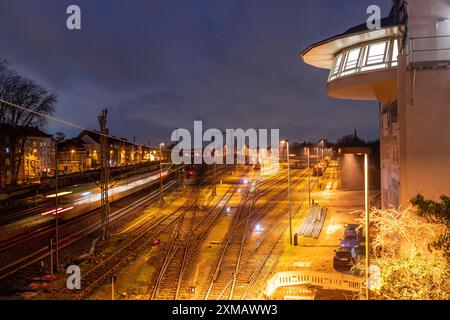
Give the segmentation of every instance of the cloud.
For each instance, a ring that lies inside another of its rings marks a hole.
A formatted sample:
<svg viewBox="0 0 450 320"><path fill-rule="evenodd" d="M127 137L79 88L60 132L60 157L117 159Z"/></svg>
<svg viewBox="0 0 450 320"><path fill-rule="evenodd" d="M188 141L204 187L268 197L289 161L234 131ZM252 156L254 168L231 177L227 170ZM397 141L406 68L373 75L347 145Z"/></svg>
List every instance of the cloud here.
<svg viewBox="0 0 450 320"><path fill-rule="evenodd" d="M324 137L335 139L358 127L364 137L375 138L378 134L378 109L376 103L340 101L326 97L326 71L315 69L302 63L298 57L298 51L308 45L360 23L365 17L365 8L374 0L262 1L250 0L246 1L172 0L99 1L77 0L82 12L82 31L68 31L65 27L65 8L72 2L44 0L39 1L3 0L0 4L0 42L4 44L0 49L0 55L8 59L23 73L37 80L57 93L59 98L57 115L89 127L97 127L96 116L105 106L110 109L110 130L117 135L147 140L149 136L158 139L167 139L174 128L191 126L194 120L202 119L211 127L280 128L283 135L290 138L309 139ZM377 1L387 9L390 0ZM50 130L65 129L55 125Z"/></svg>

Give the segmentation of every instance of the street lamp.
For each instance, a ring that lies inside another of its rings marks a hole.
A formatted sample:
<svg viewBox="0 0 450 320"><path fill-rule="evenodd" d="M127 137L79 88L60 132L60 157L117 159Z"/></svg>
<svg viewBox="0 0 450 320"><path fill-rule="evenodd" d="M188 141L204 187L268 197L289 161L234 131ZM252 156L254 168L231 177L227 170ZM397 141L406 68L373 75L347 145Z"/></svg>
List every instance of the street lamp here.
<svg viewBox="0 0 450 320"><path fill-rule="evenodd" d="M160 205L162 206L164 205L163 188L163 175L162 158L162 147L166 146L165 145L164 143L160 143L159 147L160 155Z"/></svg>
<svg viewBox="0 0 450 320"><path fill-rule="evenodd" d="M322 140L321 142L322 148L322 161L324 161L324 142L326 141Z"/></svg>
<svg viewBox="0 0 450 320"><path fill-rule="evenodd" d="M345 148L339 148L339 154L347 154L364 155L364 200L365 222L366 227L365 230L365 253L366 257L365 262L366 284L366 300L370 300L370 285L369 281L370 277L370 249L369 226L369 178L368 167L369 165L368 160L372 150L368 147L349 147Z"/></svg>
<svg viewBox="0 0 450 320"><path fill-rule="evenodd" d="M288 195L289 215L289 227L290 241L290 245L292 245L292 213L291 198L290 179L290 164L289 145L289 140L284 140L281 142L286 144L287 163L288 167Z"/></svg>
<svg viewBox="0 0 450 320"><path fill-rule="evenodd" d="M370 260L369 234L369 202L368 198L369 186L368 163L368 153L364 153L364 191L365 213L365 220L366 228L365 232L366 238L365 246L366 258L366 299L370 300L369 276Z"/></svg>
<svg viewBox="0 0 450 320"><path fill-rule="evenodd" d="M317 178L319 181L319 147L316 147L316 158L317 174Z"/></svg>
<svg viewBox="0 0 450 320"><path fill-rule="evenodd" d="M308 177L308 195L309 205L311 205L311 177L310 160L310 148L308 147L306 148L307 152L307 159Z"/></svg>

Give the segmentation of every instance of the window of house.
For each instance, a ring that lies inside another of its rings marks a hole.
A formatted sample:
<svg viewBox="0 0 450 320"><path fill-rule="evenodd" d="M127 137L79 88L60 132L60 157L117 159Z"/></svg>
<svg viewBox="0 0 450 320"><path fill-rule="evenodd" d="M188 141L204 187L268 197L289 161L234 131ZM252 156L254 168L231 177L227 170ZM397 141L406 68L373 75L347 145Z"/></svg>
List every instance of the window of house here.
<svg viewBox="0 0 450 320"><path fill-rule="evenodd" d="M398 64L399 46L399 40L397 39L396 38L393 42L392 60L391 66L397 66Z"/></svg>
<svg viewBox="0 0 450 320"><path fill-rule="evenodd" d="M337 76L340 70L341 65L343 56L343 54L339 54L334 60L333 66L330 73L330 81L335 79Z"/></svg>
<svg viewBox="0 0 450 320"><path fill-rule="evenodd" d="M333 62L328 80L329 82L341 77L359 72L375 70L391 67L395 67L398 65L399 45L399 39L393 39L391 40L385 40L373 43L364 44L358 48L349 49L336 56Z"/></svg>
<svg viewBox="0 0 450 320"><path fill-rule="evenodd" d="M369 65L384 63L386 54L387 46L388 42L382 42L380 43L372 44L368 46L368 51L366 64Z"/></svg>
<svg viewBox="0 0 450 320"><path fill-rule="evenodd" d="M361 51L361 48L357 48L350 50L346 55L346 57L345 62L342 74L343 76L355 73L357 71L358 63Z"/></svg>
<svg viewBox="0 0 450 320"><path fill-rule="evenodd" d="M389 42L387 41L371 44L366 46L364 58L362 63L363 65L360 71L367 71L380 69L386 67L386 63L387 57L388 46Z"/></svg>

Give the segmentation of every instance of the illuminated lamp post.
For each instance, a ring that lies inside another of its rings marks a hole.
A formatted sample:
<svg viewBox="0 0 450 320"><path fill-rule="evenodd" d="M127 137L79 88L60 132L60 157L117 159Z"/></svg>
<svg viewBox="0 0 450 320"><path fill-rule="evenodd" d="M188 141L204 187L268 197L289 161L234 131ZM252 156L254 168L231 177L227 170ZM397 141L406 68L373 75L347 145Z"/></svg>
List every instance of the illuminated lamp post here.
<svg viewBox="0 0 450 320"><path fill-rule="evenodd" d="M162 157L162 147L166 146L165 145L164 143L160 143L159 147L160 157L159 161L160 163L160 205L163 206L164 206L163 188L163 174Z"/></svg>
<svg viewBox="0 0 450 320"><path fill-rule="evenodd" d="M288 193L289 213L289 229L290 245L294 244L293 243L292 232L292 214L291 195L290 176L290 163L289 144L289 140L282 140L281 142L284 144L286 144L287 164L288 168L288 178L287 176L288 182Z"/></svg>
<svg viewBox="0 0 450 320"><path fill-rule="evenodd" d="M369 226L369 175L368 168L369 164L368 162L371 151L370 147L348 147L344 148L339 148L339 154L343 154L364 155L364 202L365 224L366 225L365 232L365 263L366 285L366 290L365 297L366 295L366 300L370 300L370 249Z"/></svg>

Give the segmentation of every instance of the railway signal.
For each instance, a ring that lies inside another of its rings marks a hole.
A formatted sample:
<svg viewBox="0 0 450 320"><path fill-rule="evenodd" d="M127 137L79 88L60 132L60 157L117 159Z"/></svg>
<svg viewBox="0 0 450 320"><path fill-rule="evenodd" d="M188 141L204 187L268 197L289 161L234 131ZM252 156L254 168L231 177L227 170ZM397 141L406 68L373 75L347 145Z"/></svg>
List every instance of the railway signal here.
<svg viewBox="0 0 450 320"><path fill-rule="evenodd" d="M153 247L154 249L158 248L161 242L160 239L155 239L153 242Z"/></svg>

